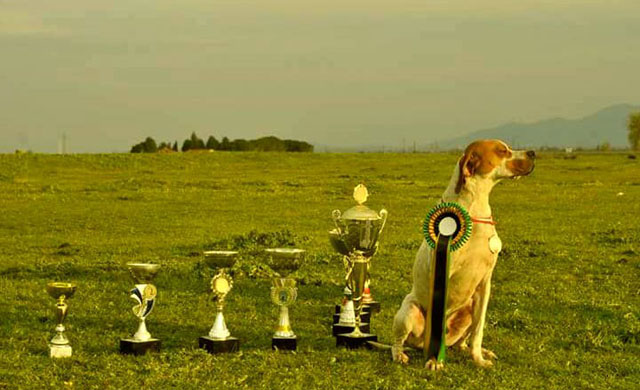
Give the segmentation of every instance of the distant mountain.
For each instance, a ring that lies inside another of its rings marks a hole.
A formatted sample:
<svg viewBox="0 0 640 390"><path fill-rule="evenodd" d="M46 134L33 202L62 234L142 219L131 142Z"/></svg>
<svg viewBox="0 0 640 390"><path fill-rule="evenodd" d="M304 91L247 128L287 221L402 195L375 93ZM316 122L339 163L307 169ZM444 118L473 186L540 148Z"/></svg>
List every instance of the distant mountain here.
<svg viewBox="0 0 640 390"><path fill-rule="evenodd" d="M501 139L515 147L575 147L594 148L605 141L610 143L613 147L628 147L626 124L630 113L640 111L640 107L627 104L619 104L611 106L586 117L574 120L559 118L555 118L532 123L511 123L488 129L478 131L438 143L439 147L444 149L455 148L462 148L474 140L479 139Z"/></svg>

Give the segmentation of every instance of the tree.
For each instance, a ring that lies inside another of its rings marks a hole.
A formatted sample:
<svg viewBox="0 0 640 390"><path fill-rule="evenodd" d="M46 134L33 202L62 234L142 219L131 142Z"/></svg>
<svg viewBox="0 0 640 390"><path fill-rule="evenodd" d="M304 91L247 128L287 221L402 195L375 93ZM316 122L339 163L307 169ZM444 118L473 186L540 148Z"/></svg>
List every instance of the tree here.
<svg viewBox="0 0 640 390"><path fill-rule="evenodd" d="M148 136L144 142L144 152L149 153L155 153L157 150L157 145L154 139Z"/></svg>
<svg viewBox="0 0 640 390"><path fill-rule="evenodd" d="M608 141L604 141L604 142L599 145L598 145L596 149L600 151L604 151L607 152L611 150L611 145Z"/></svg>
<svg viewBox="0 0 640 390"><path fill-rule="evenodd" d="M628 139L632 150L640 150L640 112L630 114L628 122Z"/></svg>
<svg viewBox="0 0 640 390"><path fill-rule="evenodd" d="M206 149L210 149L217 150L220 148L220 143L215 137L211 136L210 136L207 141L206 145Z"/></svg>
<svg viewBox="0 0 640 390"><path fill-rule="evenodd" d="M158 148L156 142L153 138L149 137L147 137L144 141L137 144L132 147L131 152L132 153L153 153L157 152Z"/></svg>
<svg viewBox="0 0 640 390"><path fill-rule="evenodd" d="M205 149L205 145L203 140L198 137L194 131L191 136L191 149Z"/></svg>
<svg viewBox="0 0 640 390"><path fill-rule="evenodd" d="M178 144L177 140L176 140L173 145L172 150L176 152L178 152Z"/></svg>
<svg viewBox="0 0 640 390"><path fill-rule="evenodd" d="M183 142L182 149L181 147L182 152L185 152L191 149L192 147L192 143L191 139L187 139Z"/></svg>
<svg viewBox="0 0 640 390"><path fill-rule="evenodd" d="M244 139L236 139L230 143L230 150L235 151L246 151L251 150L251 147L250 142Z"/></svg>
<svg viewBox="0 0 640 390"><path fill-rule="evenodd" d="M231 144L228 138L226 136L224 137L223 138L220 146L220 150L231 150Z"/></svg>

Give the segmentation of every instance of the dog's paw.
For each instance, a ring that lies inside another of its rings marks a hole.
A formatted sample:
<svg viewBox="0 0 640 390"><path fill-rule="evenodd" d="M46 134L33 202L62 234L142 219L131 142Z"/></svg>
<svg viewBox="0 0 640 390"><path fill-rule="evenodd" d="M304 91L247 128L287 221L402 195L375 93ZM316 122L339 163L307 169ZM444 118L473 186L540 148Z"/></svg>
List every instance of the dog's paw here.
<svg viewBox="0 0 640 390"><path fill-rule="evenodd" d="M407 354L403 351L402 347L398 348L394 347L392 347L392 353L393 361L398 362L402 364L408 364L409 360L409 358Z"/></svg>
<svg viewBox="0 0 640 390"><path fill-rule="evenodd" d="M438 362L435 357L434 359L433 357L426 362L425 367L427 370L434 371L439 371L443 369L444 368L444 364L442 362Z"/></svg>
<svg viewBox="0 0 640 390"><path fill-rule="evenodd" d="M493 362L490 361L485 359L481 356L472 356L472 359L475 365L479 367L485 368L489 368L493 367Z"/></svg>
<svg viewBox="0 0 640 390"><path fill-rule="evenodd" d="M497 355L492 351L484 348L482 348L482 354L485 359L496 360L498 359Z"/></svg>

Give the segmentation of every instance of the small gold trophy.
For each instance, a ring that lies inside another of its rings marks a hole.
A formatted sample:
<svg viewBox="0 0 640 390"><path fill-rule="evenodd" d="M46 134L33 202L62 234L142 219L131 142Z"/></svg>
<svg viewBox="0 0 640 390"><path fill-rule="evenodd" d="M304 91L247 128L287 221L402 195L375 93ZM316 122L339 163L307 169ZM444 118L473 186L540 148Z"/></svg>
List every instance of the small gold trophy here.
<svg viewBox="0 0 640 390"><path fill-rule="evenodd" d="M356 348L364 346L369 346L368 341L377 341L377 336L361 332L361 315L364 295L368 282L368 276L371 258L376 253L378 246L378 239L384 228L388 213L384 208L379 213L372 210L363 204L368 199L368 192L365 186L361 184L355 187L353 195L357 205L342 213L336 209L332 213L336 229L329 231L329 238L334 249L344 256L345 265L347 270L346 283L353 295L352 299L354 304L355 318L355 326L353 332L345 334L339 334L336 341L338 346L344 345L349 348Z"/></svg>
<svg viewBox="0 0 640 390"><path fill-rule="evenodd" d="M227 268L231 268L235 264L238 252L234 251L204 251L205 260L209 266L215 269L219 269L218 273L211 279L211 286L217 305L217 314L213 325L208 335L199 338L199 347L204 349L211 353L234 352L239 350L239 340L231 336L224 319L223 310L226 296L233 287L233 281L230 275L226 271Z"/></svg>
<svg viewBox="0 0 640 390"><path fill-rule="evenodd" d="M63 322L67 315L68 311L68 306L65 300L72 297L76 290L76 285L71 283L56 282L52 282L47 284L46 290L51 297L57 300L56 307L56 316L57 324L55 328L57 333L51 340L49 346L50 357L57 358L70 357L72 354L72 348L69 343L68 339L64 333L65 329Z"/></svg>
<svg viewBox="0 0 640 390"><path fill-rule="evenodd" d="M155 278L160 266L157 264L141 263L128 263L127 266L136 284L134 288L130 291L130 297L139 303L131 309L139 321L138 329L132 338L120 339L120 353L127 354L142 355L150 351L156 351L160 349L161 341L156 338L152 338L146 327L146 318L150 313L155 305L155 301L157 294L157 289L151 282Z"/></svg>
<svg viewBox="0 0 640 390"><path fill-rule="evenodd" d="M272 338L272 349L277 350L284 350L295 351L297 347L297 337L293 331L290 324L288 307L294 303L297 297L296 279L285 277L290 273L300 268L303 256L306 251L301 249L277 248L265 250L269 258L269 266L280 275L273 279L273 285L271 288L271 297L273 302L280 307L280 312L278 324L275 333Z"/></svg>

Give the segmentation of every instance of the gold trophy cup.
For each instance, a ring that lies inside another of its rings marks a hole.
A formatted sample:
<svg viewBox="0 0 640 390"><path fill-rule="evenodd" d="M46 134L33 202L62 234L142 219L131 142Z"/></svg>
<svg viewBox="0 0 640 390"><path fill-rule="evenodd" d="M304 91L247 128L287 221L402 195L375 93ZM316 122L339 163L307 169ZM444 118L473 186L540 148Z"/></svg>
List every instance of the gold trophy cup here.
<svg viewBox="0 0 640 390"><path fill-rule="evenodd" d="M304 255L306 251L301 249L285 248L273 248L264 250L269 258L269 266L280 275L273 279L273 285L271 288L271 297L273 302L280 307L279 321L272 339L272 349L277 350L284 350L295 351L297 348L297 337L293 331L290 324L288 307L294 303L297 297L296 279L285 277L295 271L300 267Z"/></svg>
<svg viewBox="0 0 640 390"><path fill-rule="evenodd" d="M347 286L352 293L355 315L355 327L351 333L337 335L337 345L349 348L358 348L364 346L369 346L368 341L377 341L377 336L367 333L363 333L361 329L361 315L363 307L365 291L368 285L370 261L377 250L379 237L382 232L386 222L388 213L384 208L378 213L363 204L367 199L368 192L365 186L361 184L354 188L354 199L357 205L347 210L343 213L335 209L332 214L336 228L329 232L329 238L332 245L337 252L342 254L347 272L346 279Z"/></svg>
<svg viewBox="0 0 640 390"><path fill-rule="evenodd" d="M161 267L157 264L141 263L128 263L127 266L135 283L135 287L130 292L130 297L134 299L138 304L131 309L140 322L137 330L133 337L120 340L120 353L127 354L141 355L151 351L156 351L160 349L161 341L156 338L152 338L146 327L146 318L155 306L157 291L156 287L151 283Z"/></svg>
<svg viewBox="0 0 640 390"><path fill-rule="evenodd" d="M220 270L211 280L211 286L217 305L217 313L212 327L208 335L199 338L199 347L204 349L211 353L236 352L239 348L239 340L231 335L226 325L223 313L226 295L229 293L233 286L233 279L225 270L234 266L237 259L238 252L234 251L204 251L205 261L211 268Z"/></svg>
<svg viewBox="0 0 640 390"><path fill-rule="evenodd" d="M68 312L68 306L65 300L72 297L76 290L76 285L71 283L57 282L52 282L47 284L46 289L49 295L57 301L55 310L57 323L55 329L57 333L50 341L49 346L50 357L57 358L70 357L72 354L72 348L66 335L64 334L65 328L63 324Z"/></svg>

